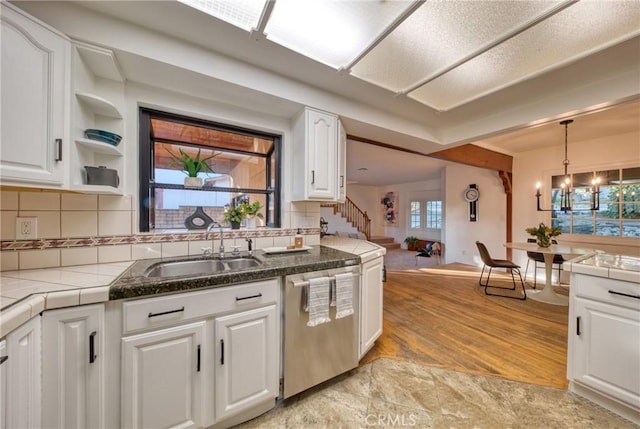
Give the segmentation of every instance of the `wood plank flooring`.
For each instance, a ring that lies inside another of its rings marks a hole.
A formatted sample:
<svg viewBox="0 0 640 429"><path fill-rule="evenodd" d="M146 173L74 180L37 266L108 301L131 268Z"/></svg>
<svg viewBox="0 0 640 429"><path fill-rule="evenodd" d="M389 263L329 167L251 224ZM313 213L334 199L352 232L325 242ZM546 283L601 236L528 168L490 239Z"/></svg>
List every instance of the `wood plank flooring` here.
<svg viewBox="0 0 640 429"><path fill-rule="evenodd" d="M479 287L477 283L479 273L462 264L450 264L441 269L428 269L408 271L388 272L387 281L384 285L384 331L374 347L362 360L362 365L379 357L410 361L476 374L496 376L512 380L566 389L567 323L549 320L501 305L494 301L508 298L488 298L473 290Z"/></svg>

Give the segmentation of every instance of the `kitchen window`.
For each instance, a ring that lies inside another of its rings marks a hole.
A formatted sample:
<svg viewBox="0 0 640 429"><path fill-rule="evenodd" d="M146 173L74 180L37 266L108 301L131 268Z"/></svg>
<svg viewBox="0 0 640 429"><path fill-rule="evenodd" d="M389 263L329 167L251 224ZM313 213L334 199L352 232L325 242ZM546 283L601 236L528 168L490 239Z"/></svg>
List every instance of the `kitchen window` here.
<svg viewBox="0 0 640 429"><path fill-rule="evenodd" d="M197 211L217 221L222 222L222 215L226 207L245 201L251 203L260 202L264 225L271 227L280 227L280 136L259 131L141 108L140 113L140 138L139 142L140 184L139 228L141 232L175 230L185 230L185 220ZM210 168L199 172L196 176L202 179L203 187L195 188L185 187L183 165L175 160L184 154L192 158L208 159L207 164ZM193 222L198 225L198 215Z"/></svg>
<svg viewBox="0 0 640 429"><path fill-rule="evenodd" d="M561 190L560 185L564 179L564 175L552 177L552 226L560 227L563 233L585 235L623 237L640 237L640 167L631 168L615 169L572 174L570 178L572 186L572 205L573 211L565 213L560 210L560 198ZM597 212L589 210L591 201L591 180L596 177L600 179L600 208Z"/></svg>
<svg viewBox="0 0 640 429"><path fill-rule="evenodd" d="M410 216L409 223L411 229L442 229L442 204L441 200L414 200L410 202Z"/></svg>

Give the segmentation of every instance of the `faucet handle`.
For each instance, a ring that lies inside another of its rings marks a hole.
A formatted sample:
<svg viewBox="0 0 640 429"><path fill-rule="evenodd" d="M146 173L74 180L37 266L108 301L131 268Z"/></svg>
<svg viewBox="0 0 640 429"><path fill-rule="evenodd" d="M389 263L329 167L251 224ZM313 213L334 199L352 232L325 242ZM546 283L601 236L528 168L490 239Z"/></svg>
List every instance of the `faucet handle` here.
<svg viewBox="0 0 640 429"><path fill-rule="evenodd" d="M202 249L201 247L202 255L206 257L211 256L212 252L212 248L210 247L203 247Z"/></svg>
<svg viewBox="0 0 640 429"><path fill-rule="evenodd" d="M232 247L232 255L236 256L240 254L240 246L235 245L233 246Z"/></svg>

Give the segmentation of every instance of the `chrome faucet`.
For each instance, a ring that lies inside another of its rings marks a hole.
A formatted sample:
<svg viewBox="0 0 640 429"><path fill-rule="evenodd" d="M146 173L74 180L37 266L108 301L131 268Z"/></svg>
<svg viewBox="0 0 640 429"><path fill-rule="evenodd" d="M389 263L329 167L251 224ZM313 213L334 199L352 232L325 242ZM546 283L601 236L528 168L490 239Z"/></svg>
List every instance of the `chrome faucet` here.
<svg viewBox="0 0 640 429"><path fill-rule="evenodd" d="M214 220L207 228L206 239L207 241L209 238L209 232L210 232L212 228L217 227L219 228L220 234L220 239L221 241L219 249L219 254L220 258L223 258L225 249L224 250L223 230L223 226L218 222Z"/></svg>

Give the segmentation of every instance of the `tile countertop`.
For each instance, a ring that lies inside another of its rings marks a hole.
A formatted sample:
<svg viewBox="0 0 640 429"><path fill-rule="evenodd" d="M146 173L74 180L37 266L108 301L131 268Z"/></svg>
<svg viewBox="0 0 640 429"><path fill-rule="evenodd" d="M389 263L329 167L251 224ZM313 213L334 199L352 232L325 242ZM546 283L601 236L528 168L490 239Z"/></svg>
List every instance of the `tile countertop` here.
<svg viewBox="0 0 640 429"><path fill-rule="evenodd" d="M365 240L349 238L340 236L325 236L321 238L321 245L326 246L349 253L360 256L362 263L386 254L386 248Z"/></svg>
<svg viewBox="0 0 640 429"><path fill-rule="evenodd" d="M46 309L50 309L108 301L110 284L132 265L133 261L127 262L87 265L42 269L11 271L0 272L0 338Z"/></svg>
<svg viewBox="0 0 640 429"><path fill-rule="evenodd" d="M637 257L597 252L586 255L580 256L571 260L566 263L564 269L571 272L590 275L599 277L610 278L625 281L640 283L640 258Z"/></svg>

